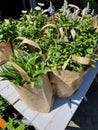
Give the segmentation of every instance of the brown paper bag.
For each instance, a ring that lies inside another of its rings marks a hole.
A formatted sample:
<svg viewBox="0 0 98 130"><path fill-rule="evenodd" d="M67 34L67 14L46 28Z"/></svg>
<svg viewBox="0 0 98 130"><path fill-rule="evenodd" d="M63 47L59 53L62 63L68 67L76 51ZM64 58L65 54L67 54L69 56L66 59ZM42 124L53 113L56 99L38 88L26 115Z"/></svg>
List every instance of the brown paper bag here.
<svg viewBox="0 0 98 130"><path fill-rule="evenodd" d="M82 81L84 76L86 73L87 72L78 72L66 70L58 70L58 71L56 70L55 74L53 73L54 74L50 74L50 81L53 88L54 92L57 97L68 97L73 95L78 88Z"/></svg>
<svg viewBox="0 0 98 130"><path fill-rule="evenodd" d="M42 112L46 113L50 111L53 104L53 94L51 85L49 80L48 75L44 75L42 76L43 80L43 84L44 84L43 88L39 88L41 87L36 83L35 87L33 88L35 89L30 88L29 84L28 86L22 86L24 87L20 86L14 86L15 88L18 92L20 96L19 98L28 106L33 110L40 112Z"/></svg>
<svg viewBox="0 0 98 130"><path fill-rule="evenodd" d="M79 87L79 86L81 83L83 79L83 78L87 71L81 72L70 71L65 69L70 59L74 60L82 64L88 65L89 63L90 65L90 59L88 58L79 57L74 55L72 57L71 55L67 61L66 61L62 67L62 70L53 70L52 68L52 71L53 73L49 75L51 84L54 92L57 97L68 97L73 95Z"/></svg>
<svg viewBox="0 0 98 130"><path fill-rule="evenodd" d="M36 111L43 112L49 112L53 104L53 93L51 85L47 74L45 74L42 76L43 84L43 88L40 88L40 87L37 82L34 87L35 88L30 88L30 84L29 85L21 86L14 86L15 88L18 92L20 96L20 99L25 102L25 104L31 108L32 109ZM20 66L13 62L6 62L11 65L18 70L23 79L24 79L30 83L30 81L31 83L30 78L27 73L27 72L24 71Z"/></svg>
<svg viewBox="0 0 98 130"><path fill-rule="evenodd" d="M5 43L0 43L0 65L6 63L7 62L9 57L12 53L12 50L11 43L9 42Z"/></svg>

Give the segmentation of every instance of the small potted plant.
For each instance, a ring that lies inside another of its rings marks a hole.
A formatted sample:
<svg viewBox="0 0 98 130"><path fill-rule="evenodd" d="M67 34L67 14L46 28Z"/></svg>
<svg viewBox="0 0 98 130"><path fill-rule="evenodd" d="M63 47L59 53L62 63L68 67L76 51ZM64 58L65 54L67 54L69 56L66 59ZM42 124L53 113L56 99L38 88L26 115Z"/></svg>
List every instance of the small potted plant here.
<svg viewBox="0 0 98 130"><path fill-rule="evenodd" d="M1 67L0 77L2 77L4 81L5 80L7 79L13 83L15 88L19 93L20 95L20 99L22 99L31 109L42 112L49 112L51 108L52 104L52 100L53 96L51 85L49 81L47 73L50 71L48 67L46 65L45 59L43 54L36 53L32 54L27 53L24 51L23 50L20 54L18 50L14 50L14 54L13 55L9 57L9 61L5 64L4 63Z"/></svg>
<svg viewBox="0 0 98 130"><path fill-rule="evenodd" d="M43 34L41 38L37 40L36 38L37 43L38 42L45 53L47 58L47 63L53 73L50 75L50 79L53 87L55 90L56 95L60 97L68 97L70 96L78 89L79 85L82 81L84 76L90 67L94 66L95 63L98 57L96 53L98 46L97 41L98 43L98 25L97 20L93 15L93 9L89 15L90 8L88 3L87 7L82 10L77 6L75 5L70 4L65 0L62 9L58 10L54 15L50 16L47 23L41 30L42 34Z"/></svg>

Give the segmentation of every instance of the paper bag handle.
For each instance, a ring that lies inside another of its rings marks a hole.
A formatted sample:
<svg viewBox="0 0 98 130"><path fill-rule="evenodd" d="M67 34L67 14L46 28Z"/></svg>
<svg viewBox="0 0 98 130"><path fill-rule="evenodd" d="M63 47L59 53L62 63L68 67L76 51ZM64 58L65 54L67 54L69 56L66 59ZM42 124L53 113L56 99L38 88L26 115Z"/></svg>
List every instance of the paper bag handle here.
<svg viewBox="0 0 98 130"><path fill-rule="evenodd" d="M13 66L20 74L22 78L26 80L28 82L30 82L30 78L27 73L27 72L24 71L20 66L13 62L7 62L7 64L9 64Z"/></svg>
<svg viewBox="0 0 98 130"><path fill-rule="evenodd" d="M37 45L39 44L31 40L24 37L18 37L14 39L18 39L22 40L22 41L19 46L19 47L23 45L23 44L27 44L39 49L40 50L40 54L42 54L42 51L39 45Z"/></svg>
<svg viewBox="0 0 98 130"><path fill-rule="evenodd" d="M75 55L73 55L69 57L64 63L62 67L63 70L65 70L68 64L68 63L71 59L85 65L89 65L91 62L91 60L89 58L77 56Z"/></svg>

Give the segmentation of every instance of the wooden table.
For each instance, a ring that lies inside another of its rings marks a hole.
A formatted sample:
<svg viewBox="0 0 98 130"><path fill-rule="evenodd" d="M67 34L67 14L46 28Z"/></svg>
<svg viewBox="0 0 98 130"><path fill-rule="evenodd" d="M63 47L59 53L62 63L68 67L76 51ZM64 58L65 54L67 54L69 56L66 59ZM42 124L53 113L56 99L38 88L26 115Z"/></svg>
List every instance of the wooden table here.
<svg viewBox="0 0 98 130"><path fill-rule="evenodd" d="M31 110L24 102L19 99L19 95L10 82L6 80L7 81L0 81L0 95L4 98L10 103L14 106L14 108L22 114L30 123L30 124L34 126L36 130L64 130L67 126L72 117L79 106L82 100L85 96L86 93L91 85L91 84L95 78L98 71L98 60L96 63L96 67L95 69L93 68L90 69L85 76L83 81L80 86L77 92L72 96L68 98L56 98L55 101L54 106L52 111L48 113L40 113L36 111Z"/></svg>

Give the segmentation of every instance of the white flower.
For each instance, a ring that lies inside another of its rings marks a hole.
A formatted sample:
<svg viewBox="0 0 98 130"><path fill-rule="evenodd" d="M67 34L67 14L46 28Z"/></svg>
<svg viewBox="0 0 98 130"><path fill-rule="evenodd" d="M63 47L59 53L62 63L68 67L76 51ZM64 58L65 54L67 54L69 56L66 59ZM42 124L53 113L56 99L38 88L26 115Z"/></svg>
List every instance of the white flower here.
<svg viewBox="0 0 98 130"><path fill-rule="evenodd" d="M38 11L42 9L38 6L36 6L35 9L36 10Z"/></svg>
<svg viewBox="0 0 98 130"><path fill-rule="evenodd" d="M25 14L27 13L27 10L22 10L22 13Z"/></svg>
<svg viewBox="0 0 98 130"><path fill-rule="evenodd" d="M42 7L46 5L43 3L37 3L38 5Z"/></svg>

